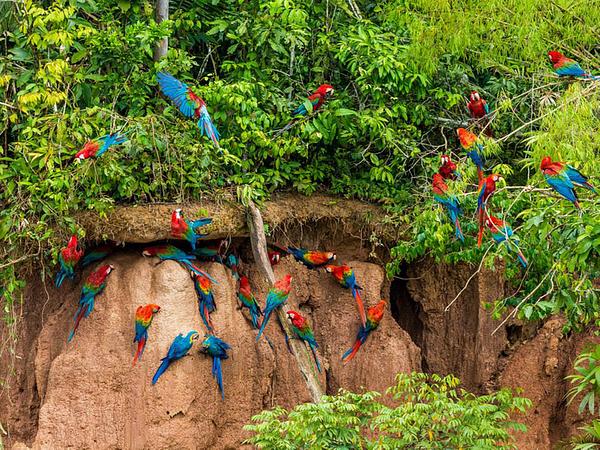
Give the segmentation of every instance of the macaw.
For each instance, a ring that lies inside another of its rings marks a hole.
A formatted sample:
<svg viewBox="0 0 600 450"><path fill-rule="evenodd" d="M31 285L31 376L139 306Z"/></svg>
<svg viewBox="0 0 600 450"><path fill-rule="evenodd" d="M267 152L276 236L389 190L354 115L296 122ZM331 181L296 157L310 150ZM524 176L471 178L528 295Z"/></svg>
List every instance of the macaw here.
<svg viewBox="0 0 600 450"><path fill-rule="evenodd" d="M114 246L107 244L99 246L85 254L82 261L82 269L93 263L102 260L114 251Z"/></svg>
<svg viewBox="0 0 600 450"><path fill-rule="evenodd" d="M275 138L288 130L299 120L318 110L334 93L334 88L328 84L321 84L313 94L309 96L307 100L292 111L292 120L284 127L275 134ZM307 109L307 102L310 102L313 108Z"/></svg>
<svg viewBox="0 0 600 450"><path fill-rule="evenodd" d="M377 305L368 308L366 324L361 326L359 329L355 343L348 351L346 351L342 357L344 364L348 362L353 358L372 331L378 328L383 316L385 309L387 305L385 300L381 300Z"/></svg>
<svg viewBox="0 0 600 450"><path fill-rule="evenodd" d="M211 139L216 148L220 148L219 143L220 136L218 131L211 119L205 103L203 99L196 95L190 87L167 72L158 72L157 77L158 83L163 94L173 102L184 116L198 120L197 124L202 134Z"/></svg>
<svg viewBox="0 0 600 450"><path fill-rule="evenodd" d="M258 325L259 318L262 314L260 307L256 299L251 290L248 278L246 276L242 276L240 280L238 292L238 298L241 302L242 306L248 308L250 314L253 327L257 329L259 328L259 323Z"/></svg>
<svg viewBox="0 0 600 450"><path fill-rule="evenodd" d="M133 342L138 342L137 350L134 357L132 366L134 366L141 357L145 348L148 336L148 329L152 322L154 315L160 311L160 306L155 304L148 304L144 306L138 306L135 315L135 336Z"/></svg>
<svg viewBox="0 0 600 450"><path fill-rule="evenodd" d="M228 359L227 350L231 348L228 344L219 338L211 334L207 334L202 342L200 351L213 357L212 374L216 380L223 399L224 401L224 392L222 376L221 363L221 359Z"/></svg>
<svg viewBox="0 0 600 450"><path fill-rule="evenodd" d="M197 275L192 270L191 275L194 282L194 286L197 294L199 311L202 319L209 332L213 330L212 322L209 315L216 310L216 305L212 288L212 284L209 279L201 275Z"/></svg>
<svg viewBox="0 0 600 450"><path fill-rule="evenodd" d="M286 312L288 320L291 324L291 327L297 337L308 344L313 354L318 371L321 372L321 367L316 350L318 346L314 336L313 330L307 320L302 315L295 311L290 310Z"/></svg>
<svg viewBox="0 0 600 450"><path fill-rule="evenodd" d="M168 351L167 356L161 359L162 363L157 370L152 379L152 385L156 384L161 375L166 371L170 364L174 361L182 358L187 355L189 351L192 347L194 342L199 339L199 333L194 330L188 332L185 337L181 334L175 337Z"/></svg>
<svg viewBox="0 0 600 450"><path fill-rule="evenodd" d="M116 133L112 133L90 141L86 142L83 148L76 153L74 160L76 162L95 157L95 158L99 157L107 151L112 146L124 143L127 139L124 134Z"/></svg>
<svg viewBox="0 0 600 450"><path fill-rule="evenodd" d="M196 229L209 224L212 223L212 218L203 218L193 221L189 221L184 218L181 209L177 209L172 212L171 223L171 235L177 239L186 239L190 244L193 252L196 248L197 240L208 235L204 234L196 234Z"/></svg>
<svg viewBox="0 0 600 450"><path fill-rule="evenodd" d="M68 337L68 343L72 340L82 318L87 318L93 310L96 296L100 294L106 286L106 281L107 277L114 269L114 265L103 265L89 275L83 286L79 302L78 308L74 316L74 325Z"/></svg>
<svg viewBox="0 0 600 450"><path fill-rule="evenodd" d="M83 255L84 252L78 248L78 241L76 235L72 235L66 247L62 248L58 256L58 259L60 267L55 279L55 284L57 288L60 287L65 278L65 277L73 280L75 276L75 267Z"/></svg>
<svg viewBox="0 0 600 450"><path fill-rule="evenodd" d="M487 103L480 95L477 91L471 91L469 101L467 104L468 109L472 118L477 121L481 121L481 125L483 126L485 134L493 138L493 133L490 126L489 118L488 116L490 112L489 107Z"/></svg>
<svg viewBox="0 0 600 450"><path fill-rule="evenodd" d="M143 256L148 257L157 256L161 261L169 260L173 260L178 262L197 275L201 275L216 283L216 282L209 274L202 270L192 263L195 257L176 247L171 245L160 245L156 246L146 247L142 253Z"/></svg>
<svg viewBox="0 0 600 450"><path fill-rule="evenodd" d="M275 282L274 286L270 290L268 294L263 312L264 317L255 341L259 340L265 328L269 321L271 314L277 309L287 302L291 287L292 276L288 274L281 279Z"/></svg>
<svg viewBox="0 0 600 450"><path fill-rule="evenodd" d="M213 243L200 247L196 248L192 253L201 260L215 262L223 263L223 256L227 242L226 240L222 240L215 243Z"/></svg>
<svg viewBox="0 0 600 450"><path fill-rule="evenodd" d="M332 265L327 265L325 268L327 272L331 273L341 286L345 288L351 289L352 294L356 302L362 324L365 325L366 321L366 316L363 302L360 296L359 290L363 290L357 283L353 270L347 265L336 266Z"/></svg>
<svg viewBox="0 0 600 450"><path fill-rule="evenodd" d="M272 266L274 266L279 263L280 259L281 259L281 255L279 251L275 251L269 250L268 253L268 255L271 267Z"/></svg>
<svg viewBox="0 0 600 450"><path fill-rule="evenodd" d="M577 62L565 56L561 53L557 51L549 51L548 54L550 60L553 65L556 74L560 77L581 77L593 80L600 79L600 76L594 76L585 72Z"/></svg>
<svg viewBox="0 0 600 450"><path fill-rule="evenodd" d="M508 250L515 253L523 267L527 268L527 260L519 248L519 239L509 224L498 218L491 215L488 215L486 219L486 223L492 234L494 241L498 244L504 243Z"/></svg>
<svg viewBox="0 0 600 450"><path fill-rule="evenodd" d="M289 246L287 251L299 262L300 262L310 269L314 269L326 265L330 263L336 259L336 254L332 252L310 251L303 248L300 248Z"/></svg>
<svg viewBox="0 0 600 450"><path fill-rule="evenodd" d="M457 169L457 165L453 162L451 160L450 156L446 155L441 155L440 159L442 164L439 168L438 173L442 176L444 180L453 180L460 179L460 174Z"/></svg>
<svg viewBox="0 0 600 450"><path fill-rule="evenodd" d="M477 213L479 227L478 238L478 247L481 247L483 235L484 230L485 218L487 211L487 201L494 195L496 188L496 182L504 178L497 174L492 174L485 178L480 183L478 193L478 201L476 213Z"/></svg>
<svg viewBox="0 0 600 450"><path fill-rule="evenodd" d="M237 281L240 279L239 270L239 260L238 258L235 254L231 253L226 257L225 264L231 271L234 279Z"/></svg>
<svg viewBox="0 0 600 450"><path fill-rule="evenodd" d="M565 163L553 161L548 155L542 159L540 168L543 173L548 184L563 197L572 202L577 209L581 209L579 204L577 195L574 189L577 186L582 187L597 193L596 189L589 182L587 177L582 174L572 166Z"/></svg>
<svg viewBox="0 0 600 450"><path fill-rule="evenodd" d="M478 140L477 136L471 132L463 128L458 128L457 132L461 145L467 152L467 154L472 161L477 167L479 183L483 178L483 173L484 169L482 156L483 146Z"/></svg>
<svg viewBox="0 0 600 450"><path fill-rule="evenodd" d="M456 238L464 242L464 236L460 225L459 218L462 214L459 201L457 197L449 193L448 187L444 181L443 176L436 172L433 177L432 187L433 186L434 199L446 209L451 220L455 227L455 232Z"/></svg>

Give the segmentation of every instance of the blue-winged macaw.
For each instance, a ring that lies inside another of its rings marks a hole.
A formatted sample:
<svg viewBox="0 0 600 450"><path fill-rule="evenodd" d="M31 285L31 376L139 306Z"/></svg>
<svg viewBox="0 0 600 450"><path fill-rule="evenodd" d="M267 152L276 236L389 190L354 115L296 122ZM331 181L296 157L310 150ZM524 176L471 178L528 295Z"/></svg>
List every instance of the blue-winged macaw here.
<svg viewBox="0 0 600 450"><path fill-rule="evenodd" d="M169 349L166 357L162 358L162 362L152 378L152 385L156 384L161 375L165 372L171 363L186 356L193 345L194 341L199 340L199 333L194 330L188 332L186 336L179 334L173 341Z"/></svg>

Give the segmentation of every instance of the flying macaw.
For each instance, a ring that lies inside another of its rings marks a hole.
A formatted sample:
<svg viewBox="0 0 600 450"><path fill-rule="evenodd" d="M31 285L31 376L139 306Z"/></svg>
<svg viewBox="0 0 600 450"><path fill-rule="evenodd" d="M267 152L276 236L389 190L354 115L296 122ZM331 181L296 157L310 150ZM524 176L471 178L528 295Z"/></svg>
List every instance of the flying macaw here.
<svg viewBox="0 0 600 450"><path fill-rule="evenodd" d="M325 268L327 272L331 273L341 286L348 289L351 289L352 294L356 302L362 324L365 325L366 321L366 316L363 302L360 296L359 290L363 290L357 283L353 270L347 265L336 266L332 265L327 265Z"/></svg>
<svg viewBox="0 0 600 450"><path fill-rule="evenodd" d="M460 174L457 169L457 165L453 162L451 160L450 156L446 155L441 155L440 159L442 164L439 168L438 173L442 176L444 180L453 180L460 179Z"/></svg>
<svg viewBox="0 0 600 450"><path fill-rule="evenodd" d="M600 76L594 76L585 72L577 62L565 56L561 53L557 51L549 51L548 55L553 65L556 74L560 77L580 77L595 80L600 79Z"/></svg>
<svg viewBox="0 0 600 450"><path fill-rule="evenodd" d="M138 306L135 315L135 333L134 342L138 342L137 350L134 357L132 366L134 366L141 357L145 348L148 336L148 329L152 322L154 315L160 311L160 306L155 304L148 304L144 306Z"/></svg>
<svg viewBox="0 0 600 450"><path fill-rule="evenodd" d="M269 250L268 253L268 255L271 267L272 266L274 266L279 263L280 259L281 259L281 255L279 251L275 251Z"/></svg>
<svg viewBox="0 0 600 450"><path fill-rule="evenodd" d="M358 351L362 344L364 344L371 332L378 328L383 316L387 303L382 299L379 303L374 306L368 308L366 324L361 326L359 329L355 343L348 351L346 351L342 357L344 364L350 361Z"/></svg>
<svg viewBox="0 0 600 450"><path fill-rule="evenodd" d="M66 247L61 250L58 256L58 259L60 267L55 279L55 284L57 288L61 286L65 278L74 279L75 275L75 267L83 255L84 252L78 248L78 241L76 235L72 235Z"/></svg>
<svg viewBox="0 0 600 450"><path fill-rule="evenodd" d="M462 214L459 201L457 197L449 193L448 187L444 181L443 176L436 172L433 177L432 187L433 186L434 199L445 208L451 220L455 227L455 232L456 238L464 242L464 236L460 225L459 218Z"/></svg>
<svg viewBox="0 0 600 450"><path fill-rule="evenodd" d="M90 141L86 142L83 148L76 153L74 160L76 162L82 161L86 159L99 157L107 151L112 146L124 143L127 139L124 134L116 133L112 133Z"/></svg>
<svg viewBox="0 0 600 450"><path fill-rule="evenodd" d="M190 243L192 251L196 249L197 240L208 235L204 234L196 234L195 230L198 228L212 223L212 218L203 218L193 221L189 221L184 218L181 209L177 209L173 211L171 219L171 235L177 239L185 239Z"/></svg>
<svg viewBox="0 0 600 450"><path fill-rule="evenodd" d="M258 325L259 318L262 314L260 307L256 299L251 290L248 278L246 276L242 276L240 280L238 292L238 298L241 302L242 306L248 308L250 314L253 327L257 329L259 328L259 323Z"/></svg>
<svg viewBox="0 0 600 450"><path fill-rule="evenodd" d="M109 244L106 244L99 246L88 252L84 255L82 262L82 269L93 263L102 260L114 251L114 246Z"/></svg>
<svg viewBox="0 0 600 450"><path fill-rule="evenodd" d="M142 253L143 256L148 257L158 257L161 261L169 260L173 260L178 262L197 275L201 275L208 278L213 282L217 283L209 274L202 270L192 263L195 257L172 245L160 245L156 246L146 247Z"/></svg>
<svg viewBox="0 0 600 450"><path fill-rule="evenodd" d="M504 243L508 250L516 254L520 262L525 269L527 266L527 260L519 248L519 239L509 224L498 218L491 215L486 216L486 223L492 234L494 241L498 244Z"/></svg>
<svg viewBox="0 0 600 450"><path fill-rule="evenodd" d="M326 265L330 263L336 259L336 254L332 252L310 251L303 248L300 248L289 246L287 251L299 262L300 262L310 269L314 269Z"/></svg>
<svg viewBox="0 0 600 450"><path fill-rule="evenodd" d="M589 182L587 177L582 174L572 166L565 163L553 161L548 155L542 159L540 168L544 175L546 180L551 187L562 196L573 203L577 209L581 209L579 204L577 195L574 189L575 186L583 187L597 194L596 190Z"/></svg>
<svg viewBox="0 0 600 450"><path fill-rule="evenodd" d="M194 330L188 332L185 337L181 334L175 337L168 351L167 356L161 359L162 363L157 370L152 379L152 385L156 384L161 375L164 373L172 362L186 356L193 345L194 341L199 340L199 333Z"/></svg>
<svg viewBox="0 0 600 450"><path fill-rule="evenodd" d="M200 351L213 357L212 374L216 380L223 399L224 401L224 392L222 376L221 361L223 359L228 359L227 350L231 348L228 344L219 338L211 334L207 334L202 342Z"/></svg>
<svg viewBox="0 0 600 450"><path fill-rule="evenodd" d="M481 123L484 129L484 133L489 136L493 138L493 133L489 124L489 118L488 116L490 112L489 107L487 103L480 95L477 91L471 91L469 101L467 104L468 109L472 118L477 121L481 121Z"/></svg>
<svg viewBox="0 0 600 450"><path fill-rule="evenodd" d="M334 93L334 87L328 84L321 84L312 95L310 95L306 101L293 110L291 114L293 118L288 124L276 133L274 137L276 137L288 130L300 119L318 110ZM310 103L312 106L309 111L307 108L307 103Z"/></svg>
<svg viewBox="0 0 600 450"><path fill-rule="evenodd" d="M292 276L288 274L281 279L275 282L274 286L270 290L268 294L263 312L264 317L257 336L256 341L259 340L269 320L272 313L286 302L290 293Z"/></svg>
<svg viewBox="0 0 600 450"><path fill-rule="evenodd" d="M222 240L215 243L213 243L200 247L196 248L192 253L201 260L214 262L223 263L223 256L227 242L226 240Z"/></svg>
<svg viewBox="0 0 600 450"><path fill-rule="evenodd" d="M218 131L211 119L205 103L203 99L196 95L190 87L167 72L158 72L157 78L160 88L164 95L170 99L179 109L184 116L198 120L197 124L202 134L211 139L216 147L219 148L219 142L220 136Z"/></svg>
<svg viewBox="0 0 600 450"><path fill-rule="evenodd" d="M479 183L483 178L483 173L484 169L482 156L483 146L478 140L477 136L471 132L463 128L458 128L457 132L461 145L467 152L467 154L472 161L477 167Z"/></svg>
<svg viewBox="0 0 600 450"><path fill-rule="evenodd" d="M100 294L106 286L106 281L107 277L114 269L114 265L103 265L89 275L83 286L79 302L78 308L74 316L74 325L68 337L68 343L72 340L82 318L87 318L93 310L96 296Z"/></svg>
<svg viewBox="0 0 600 450"><path fill-rule="evenodd" d="M477 213L479 227L478 238L478 247L481 247L483 235L484 230L485 218L487 211L487 201L494 195L496 188L496 182L504 178L497 174L492 174L482 180L479 186L478 195L478 201L476 213Z"/></svg>
<svg viewBox="0 0 600 450"><path fill-rule="evenodd" d="M209 332L213 330L212 322L209 315L216 310L216 305L212 288L212 284L209 279L201 275L197 275L192 270L191 275L194 282L194 286L197 294L199 311L202 319Z"/></svg>
<svg viewBox="0 0 600 450"><path fill-rule="evenodd" d="M225 265L231 270L233 277L236 281L240 279L239 270L239 261L238 257L234 254L230 253L227 257L225 261Z"/></svg>
<svg viewBox="0 0 600 450"><path fill-rule="evenodd" d="M313 354L318 371L321 372L321 367L316 350L318 346L314 336L313 330L307 320L302 315L295 311L290 310L286 312L288 320L291 324L291 327L297 337L308 344Z"/></svg>

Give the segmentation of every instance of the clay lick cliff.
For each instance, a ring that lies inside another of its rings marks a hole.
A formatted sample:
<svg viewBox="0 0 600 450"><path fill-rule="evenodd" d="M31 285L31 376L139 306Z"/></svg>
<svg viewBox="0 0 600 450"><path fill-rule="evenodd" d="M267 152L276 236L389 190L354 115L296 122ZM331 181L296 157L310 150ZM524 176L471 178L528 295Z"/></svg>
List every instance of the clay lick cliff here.
<svg viewBox="0 0 600 450"><path fill-rule="evenodd" d="M175 262L142 257L144 245L168 241L170 212L180 206L191 216L209 215L215 218L206 240L226 239L235 248L261 306L271 285L255 263L243 208L225 201L188 205L159 205L117 208L104 220L90 214L78 217L79 224L86 232L86 243L113 241L123 244L105 260L115 267L104 293L97 298L93 313L82 322L74 340L66 344L84 279L95 266L88 267L73 283L67 281L61 289L33 274L27 284L14 356L3 354L0 378L11 380L0 396L0 422L9 434L3 439L9 448L67 448L88 449L240 448L247 433L241 428L259 411L278 405L288 408L313 399L295 357L287 348L283 333L274 317L265 332L273 346L263 339L255 343L256 333L237 305L235 281L226 266L212 262L198 264L218 282L214 286L217 309L211 317L219 336L231 345L228 359L223 361L224 402L211 375L212 360L194 347L190 355L178 361L152 387L151 378L176 335L194 329L204 334L194 289L188 272ZM390 305L381 324L349 365L343 366L341 356L353 343L359 323L353 296L323 270L309 270L289 256L273 267L276 279L290 273L294 280L288 305L308 317L314 328L324 372L314 374L323 393L334 394L340 389L385 391L398 372L423 371L458 375L467 388L480 393L503 386L522 387L535 404L525 420L530 430L518 439L519 449L550 448L552 444L576 431L576 410L565 410L563 399L566 388L563 378L569 371L584 338L560 339L560 319L550 321L540 328L525 329L514 320L492 335L497 324L481 305L505 294L502 274L483 270L473 281L447 313L443 308L462 289L474 268L466 266L447 266L424 260L406 267L401 277L388 282L384 270L389 248L397 237L378 208L357 202L316 195L310 198L278 196L261 209L272 241L337 252L338 259L352 267L363 289L363 299L368 306L389 298ZM138 306L154 302L162 307L149 330L149 338L142 360L132 368L134 312ZM1 324L4 338L10 330Z"/></svg>

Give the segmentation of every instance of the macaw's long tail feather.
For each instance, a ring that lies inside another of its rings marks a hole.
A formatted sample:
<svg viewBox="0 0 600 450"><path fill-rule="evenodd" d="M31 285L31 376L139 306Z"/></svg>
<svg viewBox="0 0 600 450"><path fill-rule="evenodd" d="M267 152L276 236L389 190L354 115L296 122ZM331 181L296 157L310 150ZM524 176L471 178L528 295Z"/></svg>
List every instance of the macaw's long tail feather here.
<svg viewBox="0 0 600 450"><path fill-rule="evenodd" d="M217 357L213 357L213 361L212 372L213 376L217 381L218 386L222 396L222 400L224 400L224 393L222 376L221 363L221 359Z"/></svg>
<svg viewBox="0 0 600 450"><path fill-rule="evenodd" d="M127 141L127 139L125 135L125 133L118 133L118 132L107 136L105 140L105 144L108 146L116 145L121 144Z"/></svg>
<svg viewBox="0 0 600 450"><path fill-rule="evenodd" d="M187 268L193 272L194 272L194 274L203 276L207 278L213 282L213 283L218 284L219 283L206 272L199 268L188 260L180 260L179 262L181 263Z"/></svg>
<svg viewBox="0 0 600 450"><path fill-rule="evenodd" d="M170 364L170 360L167 358L163 358L161 364L154 375L152 379L152 385L156 384L156 383L162 374L166 371Z"/></svg>
<svg viewBox="0 0 600 450"><path fill-rule="evenodd" d="M275 133L274 138L276 138L290 129L298 120L299 119L292 119L291 121L282 128Z"/></svg>
<svg viewBox="0 0 600 450"><path fill-rule="evenodd" d="M255 329L256 329L260 328L258 324L260 315L262 314L258 306L258 305L254 304L250 309L250 312L252 324Z"/></svg>
<svg viewBox="0 0 600 450"><path fill-rule="evenodd" d="M199 311L202 319L208 331L211 332L213 329L212 322L210 316L208 305L204 302L199 303Z"/></svg>
<svg viewBox="0 0 600 450"><path fill-rule="evenodd" d="M479 184L481 183L484 177L483 170L483 168L479 167L477 168L478 180Z"/></svg>
<svg viewBox="0 0 600 450"><path fill-rule="evenodd" d="M342 357L343 363L345 364L352 360L360 348L363 342L361 339L357 339L354 344Z"/></svg>
<svg viewBox="0 0 600 450"><path fill-rule="evenodd" d="M517 247L517 256L520 262L523 266L525 268L527 267L528 263L527 259L525 257L521 251Z"/></svg>
<svg viewBox="0 0 600 450"><path fill-rule="evenodd" d="M578 201L579 200L575 200L574 202L573 200L573 203L576 209L581 210L581 207Z"/></svg>
<svg viewBox="0 0 600 450"><path fill-rule="evenodd" d="M455 234L457 239L464 243L464 237L460 224L458 217L455 220Z"/></svg>
<svg viewBox="0 0 600 450"><path fill-rule="evenodd" d="M485 210L485 205L483 205L478 211L478 227L479 225L477 244L478 247L481 247L482 243L484 230Z"/></svg>
<svg viewBox="0 0 600 450"><path fill-rule="evenodd" d="M141 357L145 348L146 342L146 337L142 336L138 342L137 350L134 357L133 361L132 366L135 366L137 362Z"/></svg>
<svg viewBox="0 0 600 450"><path fill-rule="evenodd" d="M219 141L220 137L219 133L217 129L208 115L202 114L197 124L202 134L210 138L215 146L215 147L220 148Z"/></svg>
<svg viewBox="0 0 600 450"><path fill-rule="evenodd" d="M581 186L591 191L596 194L598 193L598 192L592 184L588 182L586 182L581 185Z"/></svg>
<svg viewBox="0 0 600 450"><path fill-rule="evenodd" d="M82 307L84 306L79 306L74 317L74 325L68 337L68 342L71 342L79 326L81 320L85 315L86 310Z"/></svg>
<svg viewBox="0 0 600 450"><path fill-rule="evenodd" d="M264 317L260 326L260 327L256 340L258 342L265 329L267 324L268 324L270 317L272 311L267 311L264 313Z"/></svg>
<svg viewBox="0 0 600 450"><path fill-rule="evenodd" d="M55 280L55 285L58 289L61 286L66 276L66 273L61 269L57 274Z"/></svg>
<svg viewBox="0 0 600 450"><path fill-rule="evenodd" d="M358 288L354 287L352 289L352 294L354 298L356 301L361 321L363 328L366 324L366 315L363 301L362 301Z"/></svg>
<svg viewBox="0 0 600 450"><path fill-rule="evenodd" d="M321 372L322 371L318 356L315 347L311 346L310 344L311 351L312 351L315 362L316 365L319 372Z"/></svg>
<svg viewBox="0 0 600 450"><path fill-rule="evenodd" d="M212 218L203 218L191 222L191 226L195 231L195 229L200 227L205 226L212 223Z"/></svg>

